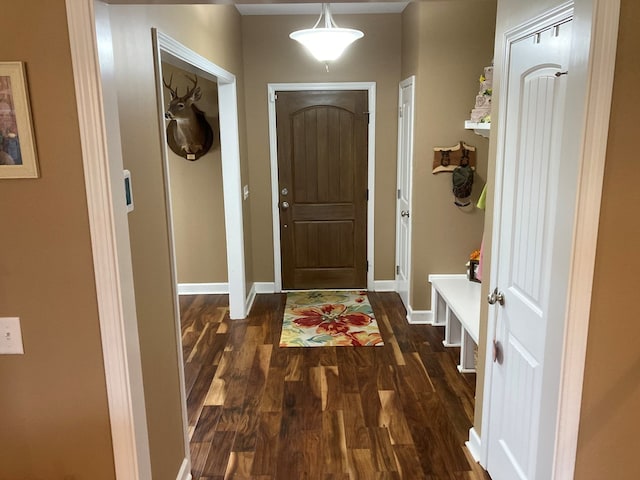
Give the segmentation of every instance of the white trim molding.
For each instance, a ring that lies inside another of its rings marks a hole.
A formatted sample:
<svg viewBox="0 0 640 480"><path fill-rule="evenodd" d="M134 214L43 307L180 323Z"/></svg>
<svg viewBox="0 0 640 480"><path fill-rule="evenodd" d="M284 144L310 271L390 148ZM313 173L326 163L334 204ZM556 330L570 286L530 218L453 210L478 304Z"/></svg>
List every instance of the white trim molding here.
<svg viewBox="0 0 640 480"><path fill-rule="evenodd" d="M190 462L188 458L184 458L176 477L176 480L192 480Z"/></svg>
<svg viewBox="0 0 640 480"><path fill-rule="evenodd" d="M253 287L255 290L256 294L271 294L276 293L276 291L275 282L255 282Z"/></svg>
<svg viewBox="0 0 640 480"><path fill-rule="evenodd" d="M252 284L246 299L245 306L245 310L246 312L250 312L256 297L256 293L255 284Z"/></svg>
<svg viewBox="0 0 640 480"><path fill-rule="evenodd" d="M395 280L375 280L373 283L373 291L378 292L395 292L397 289L397 284Z"/></svg>
<svg viewBox="0 0 640 480"><path fill-rule="evenodd" d="M433 312L425 310L413 310L410 305L407 309L407 313L406 317L409 324L420 324L433 325Z"/></svg>
<svg viewBox="0 0 640 480"><path fill-rule="evenodd" d="M368 183L369 199L367 203L367 259L369 267L367 274L367 289L374 290L374 235L375 191L375 144L376 108L376 82L348 82L338 83L332 82L330 83L269 83L267 87L271 175L272 197L272 215L274 250L274 267L275 287L277 292L282 291L281 257L280 248L281 244L279 218L279 207L277 145L275 96L276 91L351 90L368 90L368 108L369 114L368 137Z"/></svg>
<svg viewBox="0 0 640 480"><path fill-rule="evenodd" d="M178 295L210 294L229 294L229 283L182 283L177 285Z"/></svg>
<svg viewBox="0 0 640 480"><path fill-rule="evenodd" d="M481 454L482 450L481 445L481 439L473 426L469 431L469 440L465 444L471 455L476 462L480 462Z"/></svg>
<svg viewBox="0 0 640 480"><path fill-rule="evenodd" d="M122 176L122 160L119 136L107 136L107 130L120 130L113 76L113 63L109 17L105 5L91 0L67 0L66 5L72 64L77 106L96 288L115 472L117 478L134 480L151 478L151 467L135 303L127 217Z"/></svg>
<svg viewBox="0 0 640 480"><path fill-rule="evenodd" d="M620 11L620 0L592 0L591 23L590 59L586 74L587 82L584 134L582 138L580 175L578 181L577 206L565 328L556 435L556 445L553 469L553 479L561 480L574 477L581 409L585 362L598 232L613 86ZM576 15L581 15L580 5L576 5Z"/></svg>

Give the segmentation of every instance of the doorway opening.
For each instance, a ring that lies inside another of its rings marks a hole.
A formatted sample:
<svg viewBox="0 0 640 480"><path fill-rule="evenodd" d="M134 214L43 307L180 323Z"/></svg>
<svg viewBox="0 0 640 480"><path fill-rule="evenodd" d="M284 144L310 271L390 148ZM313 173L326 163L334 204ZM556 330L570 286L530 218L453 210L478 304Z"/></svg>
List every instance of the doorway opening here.
<svg viewBox="0 0 640 480"><path fill-rule="evenodd" d="M228 293L228 273L224 211L222 167L219 136L220 126L218 108L218 83L198 76L198 72L190 72L162 60L161 65L162 80L165 87L164 108L173 112L165 115L175 116L174 124L188 122L195 111L189 103L198 96L197 109L202 111L213 137L210 148L205 145L201 150L204 154L195 160L189 160L185 151L175 146L167 151L166 172L174 242L178 294L209 293ZM191 128L196 133L207 133L205 129ZM171 89L172 102L165 99Z"/></svg>

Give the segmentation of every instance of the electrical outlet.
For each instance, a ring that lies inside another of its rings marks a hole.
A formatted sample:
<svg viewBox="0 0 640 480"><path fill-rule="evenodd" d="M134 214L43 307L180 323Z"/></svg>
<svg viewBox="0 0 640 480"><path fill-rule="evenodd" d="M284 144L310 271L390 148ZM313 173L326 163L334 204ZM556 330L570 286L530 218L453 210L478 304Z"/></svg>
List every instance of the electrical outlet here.
<svg viewBox="0 0 640 480"><path fill-rule="evenodd" d="M20 321L19 317L6 317L4 318L0 318L0 354L24 354L21 334Z"/></svg>

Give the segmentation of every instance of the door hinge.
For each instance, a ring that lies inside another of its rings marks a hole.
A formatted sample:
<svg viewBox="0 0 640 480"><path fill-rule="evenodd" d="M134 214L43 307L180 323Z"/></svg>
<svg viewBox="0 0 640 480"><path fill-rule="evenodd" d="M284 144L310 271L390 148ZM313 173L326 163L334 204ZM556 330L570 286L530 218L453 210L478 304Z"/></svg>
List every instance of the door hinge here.
<svg viewBox="0 0 640 480"><path fill-rule="evenodd" d="M367 124L371 123L370 122L370 113L372 112L366 111L362 113L365 115L366 115L367 120Z"/></svg>
<svg viewBox="0 0 640 480"><path fill-rule="evenodd" d="M369 188L368 190L367 188L365 197L366 201L369 201Z"/></svg>
<svg viewBox="0 0 640 480"><path fill-rule="evenodd" d="M397 189L397 199L400 199L401 197L401 189Z"/></svg>
<svg viewBox="0 0 640 480"><path fill-rule="evenodd" d="M399 118L402 118L403 116L403 107L401 106L398 107L399 113Z"/></svg>
<svg viewBox="0 0 640 480"><path fill-rule="evenodd" d="M396 267L396 275L399 275L400 273L400 267L398 264Z"/></svg>
<svg viewBox="0 0 640 480"><path fill-rule="evenodd" d="M270 100L273 104L277 99L277 94L276 92L272 92L270 99Z"/></svg>
<svg viewBox="0 0 640 480"><path fill-rule="evenodd" d="M367 259L366 264L366 272L369 272L369 262Z"/></svg>

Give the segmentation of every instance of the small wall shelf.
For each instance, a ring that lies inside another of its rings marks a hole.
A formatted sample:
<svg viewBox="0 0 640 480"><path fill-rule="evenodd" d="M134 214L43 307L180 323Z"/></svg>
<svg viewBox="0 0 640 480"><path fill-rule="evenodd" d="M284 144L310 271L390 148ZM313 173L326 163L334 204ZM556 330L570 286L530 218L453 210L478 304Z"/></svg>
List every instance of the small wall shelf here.
<svg viewBox="0 0 640 480"><path fill-rule="evenodd" d="M465 129L471 129L477 134L486 138L489 138L490 134L490 129L491 123L480 123L472 122L467 120L465 123Z"/></svg>

